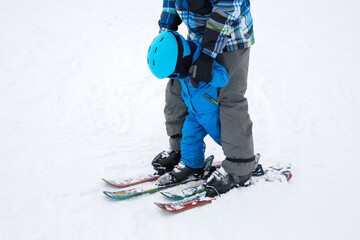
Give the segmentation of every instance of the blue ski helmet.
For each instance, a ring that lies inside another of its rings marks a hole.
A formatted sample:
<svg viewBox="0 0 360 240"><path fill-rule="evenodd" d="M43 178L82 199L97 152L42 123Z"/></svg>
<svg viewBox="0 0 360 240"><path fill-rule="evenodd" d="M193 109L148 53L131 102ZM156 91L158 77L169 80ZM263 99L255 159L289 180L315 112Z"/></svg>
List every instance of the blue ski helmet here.
<svg viewBox="0 0 360 240"><path fill-rule="evenodd" d="M152 42L149 48L147 58L147 62L149 67L151 71L157 78L162 79L167 77L174 78L178 78L183 70L184 65L189 65L189 61L191 62L191 52L190 47L188 43L179 33L172 31L165 31L157 36Z"/></svg>

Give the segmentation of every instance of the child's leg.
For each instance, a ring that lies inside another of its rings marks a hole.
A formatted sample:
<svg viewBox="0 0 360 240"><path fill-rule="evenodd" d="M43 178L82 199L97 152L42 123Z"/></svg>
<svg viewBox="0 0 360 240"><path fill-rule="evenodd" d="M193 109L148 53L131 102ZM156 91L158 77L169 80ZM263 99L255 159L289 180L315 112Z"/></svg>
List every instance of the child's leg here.
<svg viewBox="0 0 360 240"><path fill-rule="evenodd" d="M201 115L197 116L198 120L203 127L213 140L221 146L222 146L221 141L221 128L220 124L219 111L215 111L205 115Z"/></svg>
<svg viewBox="0 0 360 240"><path fill-rule="evenodd" d="M190 113L186 118L184 124L182 131L181 150L181 159L185 165L191 168L201 168L205 166L204 157L204 144L203 139L207 134L205 130L198 121L194 115Z"/></svg>

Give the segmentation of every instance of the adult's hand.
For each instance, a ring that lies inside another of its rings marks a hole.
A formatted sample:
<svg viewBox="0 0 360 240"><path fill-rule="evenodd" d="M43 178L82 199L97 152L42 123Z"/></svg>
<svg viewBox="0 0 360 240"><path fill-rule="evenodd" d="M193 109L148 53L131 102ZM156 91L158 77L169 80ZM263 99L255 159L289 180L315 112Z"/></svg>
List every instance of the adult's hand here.
<svg viewBox="0 0 360 240"><path fill-rule="evenodd" d="M214 60L212 57L202 52L201 52L199 57L190 68L189 71L190 75L189 77L190 83L192 87L197 88L199 87L199 82L202 81L208 83L212 80L212 75Z"/></svg>

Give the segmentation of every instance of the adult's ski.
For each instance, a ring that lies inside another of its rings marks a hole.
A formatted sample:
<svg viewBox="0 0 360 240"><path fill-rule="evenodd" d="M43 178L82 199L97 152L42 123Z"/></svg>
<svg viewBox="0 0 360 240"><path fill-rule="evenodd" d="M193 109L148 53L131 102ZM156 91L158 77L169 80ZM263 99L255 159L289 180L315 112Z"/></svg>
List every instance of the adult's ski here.
<svg viewBox="0 0 360 240"><path fill-rule="evenodd" d="M200 206L211 203L217 197L209 198L204 196L205 189L202 184L197 186L190 187L176 192L160 192L165 196L173 200L179 200L181 201L165 203L154 202L156 206L157 206L163 210L174 213L180 212L194 208ZM284 167L278 166L280 165L270 167L263 171L259 170L262 169L260 163L257 168L258 169L253 172L253 176L249 185L255 184L257 182L264 181L268 182L283 181L288 181L292 178L292 174L290 170L291 166Z"/></svg>

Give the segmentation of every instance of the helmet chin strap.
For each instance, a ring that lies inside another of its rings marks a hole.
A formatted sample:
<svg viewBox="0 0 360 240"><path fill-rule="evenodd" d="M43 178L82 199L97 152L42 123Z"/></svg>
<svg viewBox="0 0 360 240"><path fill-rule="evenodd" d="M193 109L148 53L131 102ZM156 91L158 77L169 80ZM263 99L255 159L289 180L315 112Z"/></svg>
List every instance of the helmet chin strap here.
<svg viewBox="0 0 360 240"><path fill-rule="evenodd" d="M191 53L191 54L187 56L183 57L184 51L184 47L181 39L179 35L176 33L172 31L170 31L176 39L178 47L178 53L177 62L174 73L169 76L171 78L181 78L179 79L186 78L188 75L189 77L189 69L192 63L192 57L193 53L192 48L190 45Z"/></svg>
<svg viewBox="0 0 360 240"><path fill-rule="evenodd" d="M192 54L187 56L183 59L183 60L181 64L182 65L178 67L180 68L179 71L179 78L185 78L189 76L190 75L189 72L189 68L191 67L192 61Z"/></svg>

